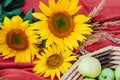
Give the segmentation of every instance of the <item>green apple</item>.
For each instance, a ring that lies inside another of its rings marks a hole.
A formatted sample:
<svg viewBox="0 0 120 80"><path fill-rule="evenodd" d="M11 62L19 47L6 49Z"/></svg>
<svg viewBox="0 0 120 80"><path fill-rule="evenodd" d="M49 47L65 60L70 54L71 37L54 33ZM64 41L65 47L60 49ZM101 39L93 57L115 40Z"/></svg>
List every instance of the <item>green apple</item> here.
<svg viewBox="0 0 120 80"><path fill-rule="evenodd" d="M104 68L101 73L99 77L98 76L98 80L114 80L115 77L114 72L112 69L108 68Z"/></svg>
<svg viewBox="0 0 120 80"><path fill-rule="evenodd" d="M115 72L115 76L116 80L120 80L120 64L116 67Z"/></svg>
<svg viewBox="0 0 120 80"><path fill-rule="evenodd" d="M85 78L82 80L95 80L97 79L89 78Z"/></svg>
<svg viewBox="0 0 120 80"><path fill-rule="evenodd" d="M84 57L80 62L78 66L78 69L80 73L84 76L92 78L95 78L100 74L101 70L101 65L98 59L97 59L93 57Z"/></svg>

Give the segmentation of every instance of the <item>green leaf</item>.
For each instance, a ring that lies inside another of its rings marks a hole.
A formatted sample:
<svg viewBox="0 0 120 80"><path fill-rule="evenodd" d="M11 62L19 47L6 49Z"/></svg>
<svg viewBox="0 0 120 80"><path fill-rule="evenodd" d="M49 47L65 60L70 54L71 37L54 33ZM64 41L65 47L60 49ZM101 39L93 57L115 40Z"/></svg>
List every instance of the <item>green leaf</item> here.
<svg viewBox="0 0 120 80"><path fill-rule="evenodd" d="M24 15L23 11L16 9L15 8L19 7L24 5L24 0L0 0L0 24L3 23L4 17L7 16L8 18L12 18L14 16L18 15L22 17L24 16ZM5 4L2 4L3 3Z"/></svg>
<svg viewBox="0 0 120 80"><path fill-rule="evenodd" d="M34 19L33 20L32 13L34 12L34 8L30 10L23 19L24 21L29 20L30 22L28 23L33 23Z"/></svg>
<svg viewBox="0 0 120 80"><path fill-rule="evenodd" d="M6 0L5 5L2 7L4 7L4 11L9 11L16 8L20 7L24 5L24 0Z"/></svg>
<svg viewBox="0 0 120 80"><path fill-rule="evenodd" d="M6 0L5 5L4 3L4 7L6 7L14 0Z"/></svg>
<svg viewBox="0 0 120 80"><path fill-rule="evenodd" d="M2 5L0 5L0 14L2 11Z"/></svg>
<svg viewBox="0 0 120 80"><path fill-rule="evenodd" d="M4 16L1 12L0 14L0 24L2 24L4 19Z"/></svg>
<svg viewBox="0 0 120 80"><path fill-rule="evenodd" d="M10 12L8 12L14 16L17 15L19 15L23 12L22 11L17 9L15 10L14 10Z"/></svg>
<svg viewBox="0 0 120 80"><path fill-rule="evenodd" d="M10 12L3 12L4 15L10 18L17 15L21 15L23 12L21 10L15 9L17 10L14 10Z"/></svg>

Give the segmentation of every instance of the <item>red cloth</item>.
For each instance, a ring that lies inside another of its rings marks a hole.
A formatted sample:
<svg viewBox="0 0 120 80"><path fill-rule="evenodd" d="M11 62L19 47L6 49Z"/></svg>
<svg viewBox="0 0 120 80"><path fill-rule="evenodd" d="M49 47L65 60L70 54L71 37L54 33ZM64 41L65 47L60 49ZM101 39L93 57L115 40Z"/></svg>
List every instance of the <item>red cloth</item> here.
<svg viewBox="0 0 120 80"><path fill-rule="evenodd" d="M4 78L5 80L49 80L49 78L45 78L43 79L42 76L36 75L32 72L32 69L34 65L31 63L14 63L13 60L14 60L13 58L5 60L4 61L2 57L0 57L0 77ZM106 0L106 2L105 6L98 16L94 19L94 22L102 22L115 20L120 19L120 1L118 0ZM95 6L99 6L97 5L99 4L101 0L80 0L79 4L83 5L82 9L77 13L79 13L87 15L92 11ZM90 51L94 51L106 46L111 45L118 46L120 45L116 44L109 40L103 40L103 41L96 43L92 45L86 47L87 50ZM39 0L35 0L29 1L31 0L25 0L25 6L24 6L21 8L20 9L25 11L26 14L30 9L34 7L36 12L40 11L38 7L39 1ZM108 29L100 31L96 31L95 33L100 32L106 32L110 33L115 34L116 39L117 38L120 38L120 26L110 26ZM46 3L47 3L47 0L41 0L42 1Z"/></svg>
<svg viewBox="0 0 120 80"><path fill-rule="evenodd" d="M42 80L43 78L38 76L38 75L28 72L24 70L16 69L2 69L4 70L0 70L0 74L1 72L0 76L6 80ZM47 80L46 78L45 80Z"/></svg>

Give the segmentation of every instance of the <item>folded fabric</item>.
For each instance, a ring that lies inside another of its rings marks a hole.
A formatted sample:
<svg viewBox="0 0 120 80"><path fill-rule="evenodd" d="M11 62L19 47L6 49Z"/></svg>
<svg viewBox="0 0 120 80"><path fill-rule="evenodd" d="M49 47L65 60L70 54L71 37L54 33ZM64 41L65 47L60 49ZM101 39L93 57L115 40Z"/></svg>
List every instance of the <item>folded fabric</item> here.
<svg viewBox="0 0 120 80"><path fill-rule="evenodd" d="M13 60L14 60L13 58L5 60L4 61L2 57L0 57L0 77L6 79L4 80L50 80L50 78L45 78L43 79L42 76L37 75L32 72L32 69L34 65L31 63L14 63ZM120 19L120 1L118 0L106 0L106 3L104 7L97 17L94 18L93 22L99 22L103 23L101 22L111 21L115 20ZM79 12L77 13L79 14L83 14L87 15L92 11L94 7L98 6L98 4L99 4L101 0L80 0L79 4L81 4L83 6ZM97 42L94 44L87 46L86 49L91 52L97 50L106 46L112 45L115 46L120 46L120 45L119 45L115 43L110 40L106 39L107 40L103 40L99 42ZM38 5L40 0L36 0L28 1L30 0L25 0L25 5L21 8L19 9L24 10L25 13L27 13L30 9L34 7L35 9L35 11L39 11ZM99 33L106 32L116 35L113 37L120 38L120 25L116 26L110 26L105 30L96 31L93 33ZM42 2L47 3L47 0L42 0ZM57 80L57 78L54 79Z"/></svg>
<svg viewBox="0 0 120 80"><path fill-rule="evenodd" d="M120 2L120 1L116 0L106 0L105 4L102 10L97 17L94 18L94 21L97 22L103 22L113 20L119 19L120 17L120 4L119 6ZM93 8L98 6L98 4L102 1L100 0L80 0L80 4L84 7L78 12L81 13L88 15L93 9Z"/></svg>
<svg viewBox="0 0 120 80"><path fill-rule="evenodd" d="M5 80L42 80L43 78L35 74L31 73L30 72L19 69L2 69L4 70L0 70L0 77L4 78L2 79ZM43 80L47 80L49 79L45 79Z"/></svg>

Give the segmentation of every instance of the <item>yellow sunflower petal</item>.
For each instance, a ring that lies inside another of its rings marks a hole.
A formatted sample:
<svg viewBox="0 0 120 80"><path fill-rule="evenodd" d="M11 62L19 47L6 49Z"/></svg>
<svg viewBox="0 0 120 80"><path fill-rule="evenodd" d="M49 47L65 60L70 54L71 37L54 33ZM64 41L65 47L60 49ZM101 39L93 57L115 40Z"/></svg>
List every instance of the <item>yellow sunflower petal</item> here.
<svg viewBox="0 0 120 80"><path fill-rule="evenodd" d="M47 66L40 66L36 67L38 69L33 68L34 71L38 71L38 73L41 73L47 70Z"/></svg>
<svg viewBox="0 0 120 80"><path fill-rule="evenodd" d="M36 74L43 74L44 72L45 70L46 72L46 68L45 67L36 65L36 66L37 67L33 68L33 72L34 70Z"/></svg>
<svg viewBox="0 0 120 80"><path fill-rule="evenodd" d="M76 8L73 12L72 14L76 14L80 9L82 6L80 6L76 7Z"/></svg>
<svg viewBox="0 0 120 80"><path fill-rule="evenodd" d="M61 64L63 65L59 67L60 72L63 74L69 69L64 65L66 64Z"/></svg>
<svg viewBox="0 0 120 80"><path fill-rule="evenodd" d="M51 47L48 47L48 50L51 55L53 54L53 51Z"/></svg>
<svg viewBox="0 0 120 80"><path fill-rule="evenodd" d="M44 75L43 77L47 77L50 76L51 72L51 70L49 68Z"/></svg>
<svg viewBox="0 0 120 80"><path fill-rule="evenodd" d="M40 13L33 13L32 15L36 18L40 20L48 20L48 19L44 14Z"/></svg>
<svg viewBox="0 0 120 80"><path fill-rule="evenodd" d="M25 53L24 53L26 58L26 62L31 62L31 54L29 48L28 51L27 49Z"/></svg>
<svg viewBox="0 0 120 80"><path fill-rule="evenodd" d="M2 52L2 56L4 56L9 55L10 51L10 48L7 48L7 50L2 49L5 51Z"/></svg>
<svg viewBox="0 0 120 80"><path fill-rule="evenodd" d="M39 20L38 22L30 24L28 25L31 26L27 28L30 30L35 30L33 29L39 30L39 24L38 26Z"/></svg>
<svg viewBox="0 0 120 80"><path fill-rule="evenodd" d="M21 26L22 28L23 26L24 30L28 28L29 26L29 21L26 21L22 23Z"/></svg>
<svg viewBox="0 0 120 80"><path fill-rule="evenodd" d="M5 44L1 44L0 47L0 52L6 51L9 47Z"/></svg>
<svg viewBox="0 0 120 80"><path fill-rule="evenodd" d="M53 45L53 41L51 39L47 39L49 40L46 40L46 47L49 47L52 43Z"/></svg>
<svg viewBox="0 0 120 80"><path fill-rule="evenodd" d="M25 54L24 56L25 52L21 52L16 54L20 54L18 55L20 60L19 62L27 62L26 56Z"/></svg>
<svg viewBox="0 0 120 80"><path fill-rule="evenodd" d="M49 7L52 9L54 9L55 5L55 0L49 0Z"/></svg>
<svg viewBox="0 0 120 80"><path fill-rule="evenodd" d="M51 73L51 80L54 80L55 74L55 70L52 70Z"/></svg>
<svg viewBox="0 0 120 80"><path fill-rule="evenodd" d="M49 57L51 55L47 49L43 49L47 56Z"/></svg>
<svg viewBox="0 0 120 80"><path fill-rule="evenodd" d="M0 33L3 35L0 35L0 44L4 43L3 44L6 42L6 34L4 34L6 33L2 34L3 32L1 30Z"/></svg>
<svg viewBox="0 0 120 80"><path fill-rule="evenodd" d="M66 51L62 53L63 57L65 58L69 57L72 53L72 51L70 50L66 50Z"/></svg>
<svg viewBox="0 0 120 80"><path fill-rule="evenodd" d="M55 44L52 44L53 53L56 53L57 52L57 48L56 48Z"/></svg>
<svg viewBox="0 0 120 80"><path fill-rule="evenodd" d="M40 66L46 66L46 61L41 59L41 60L35 61L32 63L37 64L36 67L40 67ZM41 60L42 60L42 61Z"/></svg>
<svg viewBox="0 0 120 80"><path fill-rule="evenodd" d="M73 50L73 47L71 46L73 46L68 39L69 38L64 38L64 43L68 46L69 46L70 49Z"/></svg>
<svg viewBox="0 0 120 80"><path fill-rule="evenodd" d="M93 31L90 27L92 25L86 24L79 24L75 25L74 31L76 31L80 33L80 32L85 30L86 31L94 32Z"/></svg>
<svg viewBox="0 0 120 80"><path fill-rule="evenodd" d="M0 28L3 28L3 26L4 25L0 24Z"/></svg>
<svg viewBox="0 0 120 80"><path fill-rule="evenodd" d="M44 14L48 16L50 16L51 12L51 9L48 7L42 2L41 1L39 7Z"/></svg>
<svg viewBox="0 0 120 80"><path fill-rule="evenodd" d="M76 56L71 56L69 57L68 57L64 60L67 61L72 61L76 60Z"/></svg>
<svg viewBox="0 0 120 80"><path fill-rule="evenodd" d="M64 74L64 69L61 65L59 68L59 69L62 74Z"/></svg>
<svg viewBox="0 0 120 80"><path fill-rule="evenodd" d="M42 52L41 53L42 57L40 59L42 60L43 58L43 61L47 59L46 58L50 57ZM44 48L44 50L45 50L45 49Z"/></svg>
<svg viewBox="0 0 120 80"><path fill-rule="evenodd" d="M65 62L64 64L65 64L67 68L69 68L73 65L69 62Z"/></svg>
<svg viewBox="0 0 120 80"><path fill-rule="evenodd" d="M45 33L43 32L48 31L47 28L48 30L47 26L48 27L47 21L39 21L41 22L37 22L35 25L41 30L37 32L41 33ZM43 31L44 30L46 31ZM47 33L46 32L46 34L47 34Z"/></svg>
<svg viewBox="0 0 120 80"><path fill-rule="evenodd" d="M86 38L86 37L80 34L74 33L72 33L72 37L76 39L77 40L78 40L82 42L87 39Z"/></svg>
<svg viewBox="0 0 120 80"><path fill-rule="evenodd" d="M63 8L64 12L65 11L69 8L70 4L69 0L65 0L65 3L63 4L65 4Z"/></svg>
<svg viewBox="0 0 120 80"><path fill-rule="evenodd" d="M39 36L43 37L40 39L44 39L42 40L49 38L49 35L51 34L47 34L48 30L44 29L46 30L44 30L40 32L42 34Z"/></svg>
<svg viewBox="0 0 120 80"><path fill-rule="evenodd" d="M64 39L63 40L60 40L58 39L58 41L56 41L56 43L59 46L59 48L61 48L61 50L67 50L68 48L71 47L71 46L68 47L69 44L67 44L67 40L64 40ZM67 45L66 45L67 44ZM71 44L70 44L71 45ZM71 48L72 49L72 48Z"/></svg>
<svg viewBox="0 0 120 80"><path fill-rule="evenodd" d="M60 11L65 11L69 6L69 0L60 0L60 3L59 1L58 5Z"/></svg>
<svg viewBox="0 0 120 80"><path fill-rule="evenodd" d="M19 16L14 16L11 20L14 25L14 27L16 27L21 26L19 25L23 23L23 22L22 18Z"/></svg>
<svg viewBox="0 0 120 80"><path fill-rule="evenodd" d="M11 24L12 26L12 23L9 18L5 17L4 20L4 26L9 27L7 26L11 26L12 28ZM3 26L3 28L4 28L4 27Z"/></svg>
<svg viewBox="0 0 120 80"><path fill-rule="evenodd" d="M7 59L15 56L15 54L11 53L3 57L3 59Z"/></svg>
<svg viewBox="0 0 120 80"><path fill-rule="evenodd" d="M74 22L79 24L84 23L90 20L90 17L86 17L85 15L79 15L74 18Z"/></svg>
<svg viewBox="0 0 120 80"><path fill-rule="evenodd" d="M58 0L55 6L54 10L57 12L59 10L61 10L60 6L62 2L62 0Z"/></svg>
<svg viewBox="0 0 120 80"><path fill-rule="evenodd" d="M34 56L36 54L37 55L39 51L39 49L33 44L31 44L29 49L30 49L31 52Z"/></svg>
<svg viewBox="0 0 120 80"><path fill-rule="evenodd" d="M17 54L15 57L15 62L19 62L20 60L20 56L19 55L21 54Z"/></svg>
<svg viewBox="0 0 120 80"><path fill-rule="evenodd" d="M56 53L60 53L62 48L61 49L58 45L56 48L57 49Z"/></svg>
<svg viewBox="0 0 120 80"><path fill-rule="evenodd" d="M58 78L59 80L60 78L60 73L59 69L55 69L57 70L55 71Z"/></svg>
<svg viewBox="0 0 120 80"><path fill-rule="evenodd" d="M71 36L68 37L68 38L71 44L73 44L74 48L78 48L79 46L77 40L76 40Z"/></svg>
<svg viewBox="0 0 120 80"><path fill-rule="evenodd" d="M81 34L85 34L90 35L92 33L89 31L81 31Z"/></svg>
<svg viewBox="0 0 120 80"><path fill-rule="evenodd" d="M71 0L70 6L69 6L68 10L67 10L69 14L73 15L75 14L73 14L76 9L77 5L79 1L80 0Z"/></svg>
<svg viewBox="0 0 120 80"><path fill-rule="evenodd" d="M64 67L65 70L65 74L68 70L70 68L70 66L68 66L68 64L66 64L66 62L64 62L62 65ZM66 66L67 65L67 66Z"/></svg>
<svg viewBox="0 0 120 80"><path fill-rule="evenodd" d="M33 37L29 38L30 42L35 43L37 44L38 43L38 44L42 42L38 42L37 38L38 40L39 37L33 34L34 35L30 35Z"/></svg>

